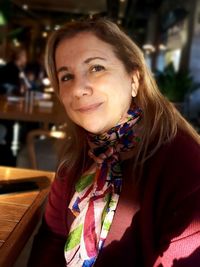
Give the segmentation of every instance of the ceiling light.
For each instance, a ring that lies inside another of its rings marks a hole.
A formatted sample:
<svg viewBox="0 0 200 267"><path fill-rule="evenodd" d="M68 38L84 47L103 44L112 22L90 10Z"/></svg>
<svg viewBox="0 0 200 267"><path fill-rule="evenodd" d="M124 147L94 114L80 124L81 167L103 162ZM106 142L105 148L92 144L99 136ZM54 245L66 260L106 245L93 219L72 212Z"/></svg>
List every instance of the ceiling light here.
<svg viewBox="0 0 200 267"><path fill-rule="evenodd" d="M61 26L59 25L55 25L54 28L54 30L56 30L60 29Z"/></svg>
<svg viewBox="0 0 200 267"><path fill-rule="evenodd" d="M159 50L164 51L168 48L163 44L159 44Z"/></svg>
<svg viewBox="0 0 200 267"><path fill-rule="evenodd" d="M2 58L0 58L0 66L3 65L7 64L6 63L4 59Z"/></svg>
<svg viewBox="0 0 200 267"><path fill-rule="evenodd" d="M22 7L22 9L27 10L28 10L28 5L27 4L23 4Z"/></svg>
<svg viewBox="0 0 200 267"><path fill-rule="evenodd" d="M42 81L42 82L45 86L49 86L50 84L50 80L48 78L44 78Z"/></svg>
<svg viewBox="0 0 200 267"><path fill-rule="evenodd" d="M15 47L19 47L20 46L20 42L16 39L13 39L13 43Z"/></svg>
<svg viewBox="0 0 200 267"><path fill-rule="evenodd" d="M42 35L43 38L46 38L48 36L47 32L43 32Z"/></svg>
<svg viewBox="0 0 200 267"><path fill-rule="evenodd" d="M143 44L143 49L148 52L152 52L150 53L155 52L155 47L151 44L145 44L144 46Z"/></svg>

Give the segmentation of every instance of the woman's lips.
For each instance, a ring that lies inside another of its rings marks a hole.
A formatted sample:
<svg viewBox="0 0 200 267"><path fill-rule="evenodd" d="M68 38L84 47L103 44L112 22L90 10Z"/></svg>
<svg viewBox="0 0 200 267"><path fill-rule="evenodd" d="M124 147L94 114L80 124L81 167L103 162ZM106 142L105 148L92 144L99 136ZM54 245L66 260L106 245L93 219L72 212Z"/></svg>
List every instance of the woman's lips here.
<svg viewBox="0 0 200 267"><path fill-rule="evenodd" d="M76 108L77 111L82 112L89 112L95 110L100 106L102 105L102 101L101 103L97 103L89 105L82 106L78 108Z"/></svg>

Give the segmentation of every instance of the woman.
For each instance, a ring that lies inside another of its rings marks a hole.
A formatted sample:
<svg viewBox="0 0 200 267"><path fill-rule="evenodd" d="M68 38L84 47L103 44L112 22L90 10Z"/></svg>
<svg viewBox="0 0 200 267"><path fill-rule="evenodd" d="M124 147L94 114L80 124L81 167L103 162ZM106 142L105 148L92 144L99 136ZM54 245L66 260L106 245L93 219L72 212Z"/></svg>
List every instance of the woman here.
<svg viewBox="0 0 200 267"><path fill-rule="evenodd" d="M15 94L20 95L24 89L22 80L21 75L27 63L27 53L24 47L13 47L11 49L9 61L8 60L7 64L0 69L0 94Z"/></svg>
<svg viewBox="0 0 200 267"><path fill-rule="evenodd" d="M52 34L47 44L46 65L50 80L66 110L69 129L71 138L66 149L65 159L59 166L56 178L52 186L41 229L34 241L33 249L29 262L29 266L134 266L142 267L197 266L200 259L200 144L199 136L177 111L172 104L161 95L151 74L146 66L142 52L114 23L104 19L93 21L71 22Z"/></svg>

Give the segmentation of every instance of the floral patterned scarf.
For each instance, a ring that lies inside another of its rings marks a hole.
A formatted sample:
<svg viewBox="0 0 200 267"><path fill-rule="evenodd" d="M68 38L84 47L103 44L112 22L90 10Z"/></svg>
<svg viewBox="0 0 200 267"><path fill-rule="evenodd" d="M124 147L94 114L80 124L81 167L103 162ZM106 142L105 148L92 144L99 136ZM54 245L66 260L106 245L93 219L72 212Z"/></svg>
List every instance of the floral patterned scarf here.
<svg viewBox="0 0 200 267"><path fill-rule="evenodd" d="M128 151L135 147L140 140L136 125L140 121L142 110L136 107L133 109L129 110L124 121L118 125L114 127L104 134L96 135L89 133L88 136L88 142L90 146L89 156L94 159L94 163L81 177L75 185L75 192L73 197L70 202L69 207L76 217L73 222L65 245L65 250L66 266L75 267L89 267L93 266L100 250L101 250L110 228L118 202L122 186L122 175L120 163L120 153Z"/></svg>

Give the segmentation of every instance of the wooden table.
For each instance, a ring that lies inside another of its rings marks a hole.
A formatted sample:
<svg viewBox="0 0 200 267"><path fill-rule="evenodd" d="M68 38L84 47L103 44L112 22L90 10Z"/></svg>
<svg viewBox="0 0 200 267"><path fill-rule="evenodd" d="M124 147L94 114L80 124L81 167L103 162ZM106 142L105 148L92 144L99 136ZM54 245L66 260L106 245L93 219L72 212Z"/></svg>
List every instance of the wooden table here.
<svg viewBox="0 0 200 267"><path fill-rule="evenodd" d="M37 101L30 107L27 106L25 99L22 98L17 101L8 101L7 97L1 96L0 97L0 119L19 121L32 122L40 122L46 124L60 124L65 122L66 115L64 109L59 102L56 97L57 96L53 96L51 100L53 103L53 108L41 107L37 104Z"/></svg>
<svg viewBox="0 0 200 267"><path fill-rule="evenodd" d="M28 239L31 235L41 215L42 207L48 194L50 185L54 177L54 172L37 171L22 169L6 167L0 167L0 183L10 182L17 181L36 181L39 188L40 189L31 191L6 194L0 195L0 267L11 267L14 263L17 257L23 248Z"/></svg>
<svg viewBox="0 0 200 267"><path fill-rule="evenodd" d="M59 125L66 122L66 114L63 106L59 102L56 96L54 94L51 99L53 106L50 108L45 107L41 107L37 104L40 102L35 99L29 107L24 98L19 98L19 101L8 101L7 97L3 96L0 96L0 119L16 121L14 122L13 129L11 148L14 156L18 156L17 155L19 148L19 140L20 126L20 122L37 122L42 123L42 128L46 130L49 128L49 124Z"/></svg>

